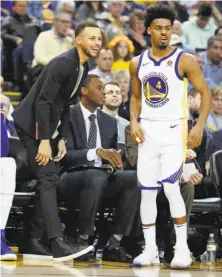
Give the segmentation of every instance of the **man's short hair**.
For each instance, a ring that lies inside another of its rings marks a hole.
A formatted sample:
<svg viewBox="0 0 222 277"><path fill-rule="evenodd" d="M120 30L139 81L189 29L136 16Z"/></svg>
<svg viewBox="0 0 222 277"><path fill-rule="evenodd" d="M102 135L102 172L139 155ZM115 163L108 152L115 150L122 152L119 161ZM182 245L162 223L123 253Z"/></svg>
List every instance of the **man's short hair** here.
<svg viewBox="0 0 222 277"><path fill-rule="evenodd" d="M152 5L146 9L146 20L145 24L146 30L152 24L153 20L158 19L166 19L170 20L172 25L173 25L174 22L176 17L176 13L175 13L174 9L173 9L165 4L154 4L156 5Z"/></svg>
<svg viewBox="0 0 222 277"><path fill-rule="evenodd" d="M84 81L82 85L82 87L87 88L88 88L90 81L94 78L101 78L101 77L95 74L89 74Z"/></svg>
<svg viewBox="0 0 222 277"><path fill-rule="evenodd" d="M194 88L194 87L190 89L188 93L188 96L193 96L191 97L195 98L199 92Z"/></svg>
<svg viewBox="0 0 222 277"><path fill-rule="evenodd" d="M75 6L75 2L71 0L60 0L60 2L59 0L56 8L56 11L61 12L64 8L66 6L71 7L73 10L74 13Z"/></svg>
<svg viewBox="0 0 222 277"><path fill-rule="evenodd" d="M198 13L197 15L199 16L206 17L210 17L212 14L212 9L211 4L207 3L202 3L199 8Z"/></svg>
<svg viewBox="0 0 222 277"><path fill-rule="evenodd" d="M222 43L222 38L219 36L213 36L209 38L207 44L207 48L210 48L213 44L214 41L221 41Z"/></svg>
<svg viewBox="0 0 222 277"><path fill-rule="evenodd" d="M76 37L81 34L84 30L84 29L88 27L91 28L96 28L100 29L98 25L96 23L88 21L84 22L78 25L75 30L75 35Z"/></svg>
<svg viewBox="0 0 222 277"><path fill-rule="evenodd" d="M145 12L139 9L136 9L130 14L129 19L129 27L132 28L133 26L135 16L136 17L140 20L143 20L144 22L145 18Z"/></svg>
<svg viewBox="0 0 222 277"><path fill-rule="evenodd" d="M119 83L117 82L123 78L128 78L126 79L130 80L130 75L128 71L124 70L116 70L118 71L114 71L112 74L112 78L114 82Z"/></svg>
<svg viewBox="0 0 222 277"><path fill-rule="evenodd" d="M120 88L119 84L115 82L109 82L105 84L104 87L104 88L108 85L114 85L119 87Z"/></svg>
<svg viewBox="0 0 222 277"><path fill-rule="evenodd" d="M64 14L69 16L70 18L70 22L72 19L72 15L71 17L70 13L63 11L59 11L58 13L58 11L55 13L54 20L60 20L62 15Z"/></svg>
<svg viewBox="0 0 222 277"><path fill-rule="evenodd" d="M97 57L99 57L101 51L103 50L107 51L111 51L112 53L112 50L106 46L103 47L99 49Z"/></svg>

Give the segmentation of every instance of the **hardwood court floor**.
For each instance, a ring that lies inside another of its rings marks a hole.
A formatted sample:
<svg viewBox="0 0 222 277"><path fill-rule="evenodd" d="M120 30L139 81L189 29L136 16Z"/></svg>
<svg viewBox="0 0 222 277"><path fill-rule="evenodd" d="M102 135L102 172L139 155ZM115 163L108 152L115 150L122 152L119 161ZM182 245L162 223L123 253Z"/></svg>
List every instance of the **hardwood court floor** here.
<svg viewBox="0 0 222 277"><path fill-rule="evenodd" d="M200 263L196 263L188 270L171 270L169 266L165 265L160 267L140 268L135 268L128 264L112 263L104 263L97 261L90 263L79 263L75 262L63 263L54 263L50 261L27 260L23 260L20 256L17 262L0 262L0 266L1 276L8 277L66 277L70 276L79 277L110 277L114 276L119 277L185 277L222 277L222 262L218 263L214 268L210 268L210 267Z"/></svg>

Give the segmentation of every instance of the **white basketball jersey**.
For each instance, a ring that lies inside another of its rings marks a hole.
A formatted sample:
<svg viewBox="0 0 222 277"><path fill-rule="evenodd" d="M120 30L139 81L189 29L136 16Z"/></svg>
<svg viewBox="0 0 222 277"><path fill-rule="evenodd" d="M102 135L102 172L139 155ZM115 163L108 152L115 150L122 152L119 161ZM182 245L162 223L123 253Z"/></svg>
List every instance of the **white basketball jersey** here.
<svg viewBox="0 0 222 277"><path fill-rule="evenodd" d="M178 65L180 57L183 52L179 49L175 48L171 54L163 58L159 61L157 61L150 56L150 50L145 51L140 57L137 72L138 77L141 81L142 101L142 108L140 118L144 119L155 120L173 120L186 118L188 117L187 94L187 79L180 76L178 70Z"/></svg>

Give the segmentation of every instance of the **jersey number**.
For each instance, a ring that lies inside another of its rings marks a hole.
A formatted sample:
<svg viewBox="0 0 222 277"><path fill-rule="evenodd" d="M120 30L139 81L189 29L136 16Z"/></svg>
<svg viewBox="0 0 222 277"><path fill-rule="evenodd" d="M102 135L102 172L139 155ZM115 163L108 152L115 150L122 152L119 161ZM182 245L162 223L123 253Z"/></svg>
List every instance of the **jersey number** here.
<svg viewBox="0 0 222 277"><path fill-rule="evenodd" d="M156 88L161 89L162 88L161 84L161 80L160 82L159 80L156 86Z"/></svg>

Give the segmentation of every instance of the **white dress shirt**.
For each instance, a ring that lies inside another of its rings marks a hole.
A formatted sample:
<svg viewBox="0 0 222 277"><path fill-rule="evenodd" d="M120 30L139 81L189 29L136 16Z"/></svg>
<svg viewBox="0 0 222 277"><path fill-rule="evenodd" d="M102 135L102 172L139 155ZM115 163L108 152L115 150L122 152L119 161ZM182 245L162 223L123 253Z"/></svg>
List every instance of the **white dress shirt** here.
<svg viewBox="0 0 222 277"><path fill-rule="evenodd" d="M96 150L101 147L101 137L99 128L98 124L97 115L97 110L93 113L97 116L96 117L95 121L97 129L97 133L96 148L94 149L90 149L87 153L87 160L91 162L91 161L95 160L94 165L94 166L99 167L102 165L102 161L101 158L98 157L96 153ZM88 142L89 133L90 129L90 122L89 117L92 113L83 106L81 102L80 101L80 106L82 111L85 123L87 139Z"/></svg>

